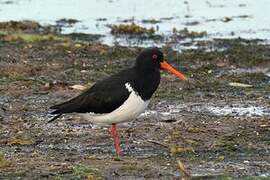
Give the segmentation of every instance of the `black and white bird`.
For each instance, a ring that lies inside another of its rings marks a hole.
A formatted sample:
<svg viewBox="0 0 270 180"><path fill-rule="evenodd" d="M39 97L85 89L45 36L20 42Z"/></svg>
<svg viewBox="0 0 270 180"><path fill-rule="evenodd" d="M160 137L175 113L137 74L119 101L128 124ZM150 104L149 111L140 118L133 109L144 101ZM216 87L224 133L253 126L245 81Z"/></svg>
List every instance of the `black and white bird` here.
<svg viewBox="0 0 270 180"><path fill-rule="evenodd" d="M136 62L134 67L126 69L103 80L96 83L89 89L84 92L80 95L66 102L50 107L55 110L50 114L56 114L56 116L48 122L51 122L59 117L63 114L70 113L77 113L90 122L100 124L107 124L112 125L111 131L117 155L121 155L120 143L116 128L116 123L126 122L134 119L147 109L150 99L158 87L160 82L160 69L164 69L169 71L178 77L183 80L187 79L183 74L176 70L165 61L163 54L158 48L150 48L141 52L136 59Z"/></svg>

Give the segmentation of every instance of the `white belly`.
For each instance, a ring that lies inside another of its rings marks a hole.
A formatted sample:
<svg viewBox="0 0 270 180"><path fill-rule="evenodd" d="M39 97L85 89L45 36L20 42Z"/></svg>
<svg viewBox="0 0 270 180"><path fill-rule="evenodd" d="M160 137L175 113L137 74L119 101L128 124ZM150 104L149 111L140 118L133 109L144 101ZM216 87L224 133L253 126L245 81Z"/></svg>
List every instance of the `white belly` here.
<svg viewBox="0 0 270 180"><path fill-rule="evenodd" d="M137 94L136 93L128 83L125 84L125 85L128 91L131 92L128 98L121 106L110 113L98 114L92 113L88 113L82 114L83 118L97 124L110 124L124 122L129 121L134 119L138 116L143 112L144 112L147 107L149 103L149 100L145 101Z"/></svg>

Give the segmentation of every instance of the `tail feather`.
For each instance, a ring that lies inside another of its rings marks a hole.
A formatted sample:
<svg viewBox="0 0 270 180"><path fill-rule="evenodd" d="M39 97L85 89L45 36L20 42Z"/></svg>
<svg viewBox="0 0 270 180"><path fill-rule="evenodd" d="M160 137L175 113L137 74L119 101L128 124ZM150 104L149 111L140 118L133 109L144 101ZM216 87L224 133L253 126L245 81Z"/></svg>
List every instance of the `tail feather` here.
<svg viewBox="0 0 270 180"><path fill-rule="evenodd" d="M61 116L63 114L59 113L61 114L58 114L47 122L47 123L51 123L52 122ZM56 114L52 112L51 114Z"/></svg>
<svg viewBox="0 0 270 180"><path fill-rule="evenodd" d="M54 109L54 111L50 114L58 114L69 113L76 112L78 107L79 107L80 102L82 102L82 100L80 99L72 99L68 101L60 104L55 105L50 107L50 109ZM76 104L76 106L73 105Z"/></svg>
<svg viewBox="0 0 270 180"><path fill-rule="evenodd" d="M49 113L51 114L62 114L62 112L58 109L50 107L50 109L54 109L55 110Z"/></svg>
<svg viewBox="0 0 270 180"><path fill-rule="evenodd" d="M63 114L68 113L79 112L81 104L85 101L84 97L82 96L83 95L79 96L63 103L55 105L49 108L55 110L50 113L51 114L55 114L56 116L52 118L52 119L48 121L48 123L52 122L58 118Z"/></svg>
<svg viewBox="0 0 270 180"><path fill-rule="evenodd" d="M61 109L61 105L62 107L64 103L60 104L58 104L50 107L50 109L56 110L52 112L50 113L52 114L58 114L57 110Z"/></svg>
<svg viewBox="0 0 270 180"><path fill-rule="evenodd" d="M47 122L50 123L57 119L64 113L65 113L65 106L69 103L67 102L64 103L55 105L50 107L50 109L54 109L55 110L49 113L52 114L57 115L55 116Z"/></svg>

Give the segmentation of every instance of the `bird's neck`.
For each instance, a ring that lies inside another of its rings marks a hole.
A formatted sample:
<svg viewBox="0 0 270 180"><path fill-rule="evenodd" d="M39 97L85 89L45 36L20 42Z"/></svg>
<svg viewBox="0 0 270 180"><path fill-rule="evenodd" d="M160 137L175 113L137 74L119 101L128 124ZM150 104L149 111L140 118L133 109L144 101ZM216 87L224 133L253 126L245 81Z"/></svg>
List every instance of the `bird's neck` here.
<svg viewBox="0 0 270 180"><path fill-rule="evenodd" d="M137 71L136 81L135 89L140 96L141 96L143 100L147 100L151 98L151 97L158 87L158 86L160 82L160 70L158 69L149 70L144 70L140 69L139 73L137 69L134 70Z"/></svg>

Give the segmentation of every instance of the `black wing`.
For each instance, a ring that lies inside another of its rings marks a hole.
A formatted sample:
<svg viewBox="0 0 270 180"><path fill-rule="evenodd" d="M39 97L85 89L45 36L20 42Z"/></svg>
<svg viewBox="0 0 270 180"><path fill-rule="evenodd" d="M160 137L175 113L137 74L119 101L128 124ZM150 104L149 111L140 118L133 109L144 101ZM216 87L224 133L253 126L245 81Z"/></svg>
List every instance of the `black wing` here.
<svg viewBox="0 0 270 180"><path fill-rule="evenodd" d="M68 101L58 105L52 106L51 109L56 109L51 113L53 114L74 113L72 112L81 113L85 113L89 112L98 113L109 113L116 109L123 104L125 100L129 97L130 92L125 88L125 83L130 82L134 76L133 69L129 69L121 72L95 84L89 89L80 95Z"/></svg>

